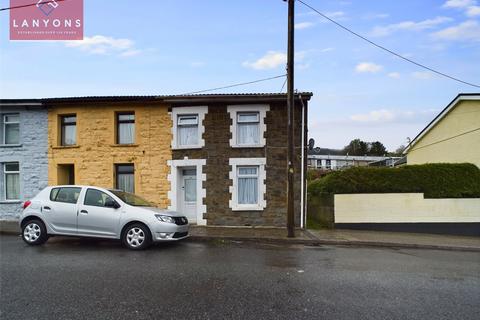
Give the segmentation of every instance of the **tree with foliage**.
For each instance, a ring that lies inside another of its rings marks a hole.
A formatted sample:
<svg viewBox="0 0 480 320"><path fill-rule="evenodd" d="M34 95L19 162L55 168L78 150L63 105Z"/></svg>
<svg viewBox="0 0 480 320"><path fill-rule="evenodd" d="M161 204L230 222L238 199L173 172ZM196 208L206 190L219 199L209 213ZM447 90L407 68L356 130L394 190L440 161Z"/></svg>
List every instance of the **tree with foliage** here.
<svg viewBox="0 0 480 320"><path fill-rule="evenodd" d="M344 152L349 155L354 156L362 156L367 155L369 150L368 145L369 144L359 139L354 139L344 148Z"/></svg>
<svg viewBox="0 0 480 320"><path fill-rule="evenodd" d="M377 141L369 143L369 146L368 155L373 156L384 156L387 152L386 148L385 147L381 142Z"/></svg>

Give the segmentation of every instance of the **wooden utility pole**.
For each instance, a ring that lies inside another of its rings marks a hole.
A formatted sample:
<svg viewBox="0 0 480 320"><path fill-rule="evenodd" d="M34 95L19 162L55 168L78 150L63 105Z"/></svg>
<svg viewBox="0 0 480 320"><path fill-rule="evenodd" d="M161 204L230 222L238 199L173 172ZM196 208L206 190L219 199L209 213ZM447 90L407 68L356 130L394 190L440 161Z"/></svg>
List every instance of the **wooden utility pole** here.
<svg viewBox="0 0 480 320"><path fill-rule="evenodd" d="M295 158L294 149L294 127L293 123L294 115L294 4L295 0L288 0L288 39L287 62L287 102L288 124L288 149L287 153L288 171L287 203L287 225L288 237L295 237L294 205L294 162Z"/></svg>

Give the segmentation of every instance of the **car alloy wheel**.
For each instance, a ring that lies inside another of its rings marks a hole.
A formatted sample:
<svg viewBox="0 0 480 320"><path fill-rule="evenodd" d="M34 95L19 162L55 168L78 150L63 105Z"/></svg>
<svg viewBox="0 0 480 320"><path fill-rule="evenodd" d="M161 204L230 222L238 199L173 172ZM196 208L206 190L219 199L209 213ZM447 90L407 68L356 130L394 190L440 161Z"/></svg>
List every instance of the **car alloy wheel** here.
<svg viewBox="0 0 480 320"><path fill-rule="evenodd" d="M30 222L24 229L23 236L26 241L30 243L33 243L39 239L42 233L41 230L40 226L36 223L34 222Z"/></svg>
<svg viewBox="0 0 480 320"><path fill-rule="evenodd" d="M40 245L44 243L48 240L49 236L48 236L46 228L43 222L39 220L35 219L36 220L31 220L22 225L22 237L23 241L29 245Z"/></svg>
<svg viewBox="0 0 480 320"><path fill-rule="evenodd" d="M132 247L132 248L136 248L141 247L144 242L146 237L145 233L141 228L137 227L134 227L129 230L128 230L126 238L128 245Z"/></svg>

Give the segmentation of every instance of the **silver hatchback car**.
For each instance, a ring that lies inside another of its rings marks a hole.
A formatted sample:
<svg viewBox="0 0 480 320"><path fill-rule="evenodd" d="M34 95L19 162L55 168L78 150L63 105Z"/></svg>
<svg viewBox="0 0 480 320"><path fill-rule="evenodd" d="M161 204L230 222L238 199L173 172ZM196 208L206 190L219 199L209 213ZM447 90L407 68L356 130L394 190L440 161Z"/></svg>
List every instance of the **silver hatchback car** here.
<svg viewBox="0 0 480 320"><path fill-rule="evenodd" d="M92 186L70 186L53 186L45 188L34 198L24 203L20 223L23 240L30 245L39 245L45 243L50 236L57 235L121 239L123 244L128 248L136 250L147 248L153 241L176 241L188 237L189 226L187 218L177 212L164 210L155 207L147 201L136 195L119 190L106 189Z"/></svg>

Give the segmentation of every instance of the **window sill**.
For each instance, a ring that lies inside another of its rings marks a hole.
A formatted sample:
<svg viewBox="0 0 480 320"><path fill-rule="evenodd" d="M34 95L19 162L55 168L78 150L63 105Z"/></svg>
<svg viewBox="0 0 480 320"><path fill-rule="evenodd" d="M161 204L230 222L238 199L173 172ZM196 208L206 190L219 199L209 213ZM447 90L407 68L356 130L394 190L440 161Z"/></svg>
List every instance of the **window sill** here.
<svg viewBox="0 0 480 320"><path fill-rule="evenodd" d="M232 208L232 211L262 211L265 209L261 206L257 205L237 205Z"/></svg>
<svg viewBox="0 0 480 320"><path fill-rule="evenodd" d="M24 201L18 200L2 200L1 202L0 200L0 204L20 204Z"/></svg>
<svg viewBox="0 0 480 320"><path fill-rule="evenodd" d="M0 144L0 148L10 148L21 147L24 145L20 144Z"/></svg>
<svg viewBox="0 0 480 320"><path fill-rule="evenodd" d="M72 145L70 146L51 146L52 149L71 149L80 148L80 146L78 145Z"/></svg>
<svg viewBox="0 0 480 320"><path fill-rule="evenodd" d="M197 145L195 146L176 146L172 147L172 150L180 150L197 149L202 149L203 147L204 146Z"/></svg>
<svg viewBox="0 0 480 320"><path fill-rule="evenodd" d="M111 144L110 147L139 147L139 144Z"/></svg>
<svg viewBox="0 0 480 320"><path fill-rule="evenodd" d="M262 148L266 146L264 145L256 144L258 145L233 145L230 147L235 148Z"/></svg>

